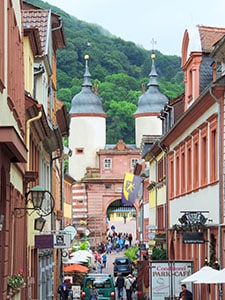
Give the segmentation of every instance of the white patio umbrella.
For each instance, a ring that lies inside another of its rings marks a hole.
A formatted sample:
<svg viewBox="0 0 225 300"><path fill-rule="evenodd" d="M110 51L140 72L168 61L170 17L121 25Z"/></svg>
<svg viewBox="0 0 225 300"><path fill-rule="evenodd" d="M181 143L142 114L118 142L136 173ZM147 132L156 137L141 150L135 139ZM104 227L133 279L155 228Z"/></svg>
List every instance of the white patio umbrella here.
<svg viewBox="0 0 225 300"><path fill-rule="evenodd" d="M221 270L219 270L219 271L215 273L216 274L212 276L208 283L212 283L216 284L225 283L225 268Z"/></svg>
<svg viewBox="0 0 225 300"><path fill-rule="evenodd" d="M75 264L88 263L89 259L88 257L82 257L76 258L78 257L71 257L73 258L66 260L68 261L64 261L64 264Z"/></svg>
<svg viewBox="0 0 225 300"><path fill-rule="evenodd" d="M86 250L80 250L73 252L69 255L73 257L76 256L88 256L86 257L93 258L94 257L92 253L90 251Z"/></svg>
<svg viewBox="0 0 225 300"><path fill-rule="evenodd" d="M181 279L181 283L187 283L191 282L196 283L209 283L210 278L213 278L218 271L208 266L204 266L199 270L191 275L182 280Z"/></svg>

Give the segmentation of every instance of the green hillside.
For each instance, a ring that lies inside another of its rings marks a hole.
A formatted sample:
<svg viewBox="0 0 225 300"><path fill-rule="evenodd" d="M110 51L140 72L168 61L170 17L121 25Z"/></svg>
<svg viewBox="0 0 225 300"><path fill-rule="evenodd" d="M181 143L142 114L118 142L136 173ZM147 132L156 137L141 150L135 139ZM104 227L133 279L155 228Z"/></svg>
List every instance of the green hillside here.
<svg viewBox="0 0 225 300"><path fill-rule="evenodd" d="M89 53L89 67L92 77L92 83L98 85L98 91L99 95L102 99L104 109L107 114L107 143L116 143L118 139L122 139L127 143L134 143L134 123L133 114L136 110L139 96L141 95L141 85L149 82L149 75L151 68L151 52L138 46L134 42L125 41L120 38L114 36L103 28L95 24L91 24L77 19L77 18L66 13L58 8L40 0L27 0L31 3L42 8L51 8L56 13L62 17L64 24L64 29L66 40L66 47L57 51L57 96L65 103L69 111L72 99L81 89L81 85L83 81L84 67L85 66L84 55ZM180 67L181 63L181 58L175 55L174 56L164 55L155 49L156 57L156 69L159 76L159 80L160 90L170 98L175 98L183 92L183 73Z"/></svg>

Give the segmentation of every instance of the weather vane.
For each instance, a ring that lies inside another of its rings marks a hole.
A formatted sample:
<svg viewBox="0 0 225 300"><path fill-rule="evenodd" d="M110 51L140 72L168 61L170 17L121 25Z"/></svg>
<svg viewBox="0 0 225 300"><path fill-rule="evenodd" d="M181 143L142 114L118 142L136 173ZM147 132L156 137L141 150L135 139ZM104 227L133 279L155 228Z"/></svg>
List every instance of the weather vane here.
<svg viewBox="0 0 225 300"><path fill-rule="evenodd" d="M154 39L153 37L151 41L152 46L152 50L154 54L154 52L155 48L154 48L157 43Z"/></svg>

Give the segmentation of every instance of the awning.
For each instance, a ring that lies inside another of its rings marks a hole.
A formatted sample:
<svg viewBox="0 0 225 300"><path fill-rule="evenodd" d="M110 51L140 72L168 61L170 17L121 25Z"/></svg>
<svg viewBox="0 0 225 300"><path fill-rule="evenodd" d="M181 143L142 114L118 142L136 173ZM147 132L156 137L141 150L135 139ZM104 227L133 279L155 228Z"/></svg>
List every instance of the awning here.
<svg viewBox="0 0 225 300"><path fill-rule="evenodd" d="M84 273L88 272L89 269L87 267L77 264L72 264L70 265L64 266L64 272L68 273L77 272L86 272Z"/></svg>

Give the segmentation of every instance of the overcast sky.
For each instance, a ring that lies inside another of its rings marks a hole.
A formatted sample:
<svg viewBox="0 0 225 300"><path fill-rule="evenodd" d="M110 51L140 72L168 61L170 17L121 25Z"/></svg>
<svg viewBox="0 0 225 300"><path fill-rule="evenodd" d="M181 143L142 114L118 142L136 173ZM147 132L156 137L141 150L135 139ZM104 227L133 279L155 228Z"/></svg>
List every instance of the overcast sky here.
<svg viewBox="0 0 225 300"><path fill-rule="evenodd" d="M181 0L158 0L154 1L148 0L44 0L47 2L58 7L79 19L87 22L97 24L108 30L110 33L127 41L132 41L150 51L153 47L152 42L153 38L156 42L155 48L164 54L181 56L181 48L183 36L185 29L192 27L199 24L207 26L220 27L225 27L225 0L191 0L187 1Z"/></svg>

